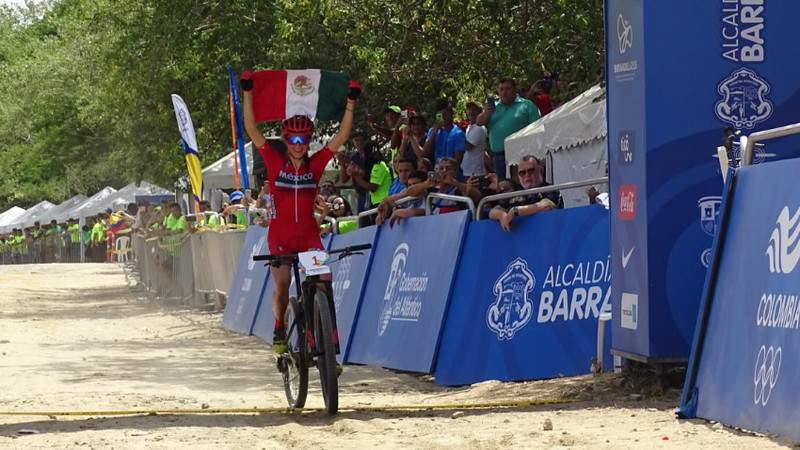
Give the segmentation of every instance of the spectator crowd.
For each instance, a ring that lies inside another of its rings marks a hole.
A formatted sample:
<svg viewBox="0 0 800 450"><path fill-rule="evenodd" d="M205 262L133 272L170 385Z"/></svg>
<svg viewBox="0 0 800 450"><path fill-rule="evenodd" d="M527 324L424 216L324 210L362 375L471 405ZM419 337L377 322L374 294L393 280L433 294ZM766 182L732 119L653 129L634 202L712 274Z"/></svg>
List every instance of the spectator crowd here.
<svg viewBox="0 0 800 450"><path fill-rule="evenodd" d="M510 171L505 158L504 139L555 109L551 93L560 80L557 73L543 77L522 91L513 78L499 78L495 93L480 101L469 101L459 106L446 99L439 100L431 117L412 107L386 105L381 123L369 114L365 123L352 134L350 150L337 152L335 161L336 177L320 182L316 208L321 235L335 231L345 233L372 223L394 226L410 217L425 215L426 197L431 193L446 194L452 197L430 199L431 214L443 214L466 208L466 203L455 200L452 196L470 198L476 205L486 196L547 186L544 162L531 155L526 156ZM242 228L254 223L266 227L274 215L269 183L264 179L254 199L251 190L236 190L214 211L209 201L198 202L195 214L185 215L177 202L167 200L155 205L145 201L129 204L123 209L106 211L86 219L82 227L76 218L19 228L0 236L1 263L79 262L82 247L86 261L114 260L116 238L132 234L163 240L166 249L176 246L187 233ZM516 218L564 206L559 193L553 191L543 194L514 196L491 204L481 215L498 222L504 230L510 231ZM599 193L593 191L588 193L593 204Z"/></svg>
<svg viewBox="0 0 800 450"><path fill-rule="evenodd" d="M365 127L356 129L351 140L351 152L341 151L335 156L338 172L335 183L322 182L317 212L324 220L336 219L341 232L373 223L395 225L406 218L425 214L426 197L433 193L450 195L446 199L436 196L430 200L431 213L440 214L465 209L467 205L451 196L470 198L476 205L486 196L547 186L544 162L531 155L525 156L517 166L509 170L505 157L504 140L510 135L526 127L554 109L551 92L558 81L558 74L551 74L533 83L529 89L521 91L515 79L505 77L497 80L496 96L491 95L482 101L469 101L459 106L446 99L437 101L431 118L412 107L385 106L381 124L372 116L367 116ZM515 217L531 215L563 206L559 192L553 191L539 195L522 195L492 204L482 215L499 222L504 230L511 230ZM350 202L343 196L350 188L355 192ZM354 217L366 211L375 213ZM329 225L323 225L323 233L328 231Z"/></svg>

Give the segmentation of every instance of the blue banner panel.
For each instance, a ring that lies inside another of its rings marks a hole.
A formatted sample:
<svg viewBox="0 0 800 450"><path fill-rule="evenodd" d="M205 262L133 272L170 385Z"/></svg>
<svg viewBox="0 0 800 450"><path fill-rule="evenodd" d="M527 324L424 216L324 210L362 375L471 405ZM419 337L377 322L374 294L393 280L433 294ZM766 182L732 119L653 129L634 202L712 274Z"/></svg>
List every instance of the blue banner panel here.
<svg viewBox="0 0 800 450"><path fill-rule="evenodd" d="M797 26L790 18L800 16L800 2L751 0L674 0L668 1L606 0L608 132L611 213L612 293L615 350L650 359L684 359L688 356L712 242L723 188L716 148L721 144L725 127L747 134L796 122L800 116L800 58L796 58ZM800 156L800 137L792 136L765 142L765 146L756 148L755 163ZM739 158L738 142L734 142L729 154L731 161ZM621 323L636 310L636 320ZM675 24L680 24L680 33L675 33Z"/></svg>
<svg viewBox="0 0 800 450"><path fill-rule="evenodd" d="M262 263L252 261L252 256L268 253L266 242L267 230L259 226L251 226L247 232L244 245L239 257L235 276L228 291L228 297L222 321L223 328L240 333L250 334L254 319L259 308L259 303L269 272L268 268Z"/></svg>
<svg viewBox="0 0 800 450"><path fill-rule="evenodd" d="M273 339L273 333L275 317L272 308L272 297L275 289L275 285L273 277L269 277L262 293L262 298L253 323L251 334L259 337L266 342L271 344ZM296 281L293 275L289 290L289 296L296 296ZM330 234L322 238L322 243L325 249L329 248L332 238ZM305 277L301 272L301 284Z"/></svg>
<svg viewBox="0 0 800 450"><path fill-rule="evenodd" d="M487 380L515 381L558 377L587 373L596 351L598 317L601 312L610 312L610 271L608 211L598 205L543 213L518 220L512 232L504 232L495 220L471 223L464 247L436 365L436 383L447 385L465 385ZM604 366L610 368L612 361L608 350ZM610 345L610 335L605 342Z"/></svg>
<svg viewBox="0 0 800 450"><path fill-rule="evenodd" d="M800 246L800 192L796 189L800 160L786 160L742 169L737 172L730 201L721 218L721 228L702 307L680 413L688 417L699 416L750 430L783 435L800 442L800 411L797 407L800 396L800 357L796 350L800 344Z"/></svg>
<svg viewBox="0 0 800 450"><path fill-rule="evenodd" d="M341 352L338 357L340 363L346 359L347 351L358 313L361 300L369 273L372 250L365 250L362 255L354 255L337 262L335 255L331 264L333 279L334 297ZM332 250L360 244L371 244L375 247L378 230L377 226L371 226L333 237L330 249Z"/></svg>
<svg viewBox="0 0 800 450"><path fill-rule="evenodd" d="M462 211L441 215L411 218L392 228L384 225L373 255L372 267L351 342L347 361L410 371L427 373L432 370L451 288L454 281L463 239L468 225L469 211Z"/></svg>

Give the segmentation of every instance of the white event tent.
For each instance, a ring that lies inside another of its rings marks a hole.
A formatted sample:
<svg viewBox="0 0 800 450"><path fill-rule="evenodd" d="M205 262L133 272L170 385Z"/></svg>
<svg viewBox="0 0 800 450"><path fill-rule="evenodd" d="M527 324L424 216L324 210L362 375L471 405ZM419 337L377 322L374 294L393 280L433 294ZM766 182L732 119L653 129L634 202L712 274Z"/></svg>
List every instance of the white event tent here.
<svg viewBox="0 0 800 450"><path fill-rule="evenodd" d="M33 225L48 210L56 206L52 203L45 200L28 209L25 213L20 215L6 225L3 226L0 232L7 232L14 228L22 228Z"/></svg>
<svg viewBox="0 0 800 450"><path fill-rule="evenodd" d="M607 175L607 162L608 154L605 88L598 85L591 88L537 121L506 138L505 143L506 160L509 166L518 164L523 156L533 155L546 161L549 181L555 184L603 177ZM584 187L561 192L566 208L589 204ZM607 191L607 185L597 185L601 192Z"/></svg>
<svg viewBox="0 0 800 450"><path fill-rule="evenodd" d="M39 219L41 223L48 223L54 219L61 223L69 217L63 217L63 213L79 205L88 199L83 195L76 195L50 209L44 214Z"/></svg>
<svg viewBox="0 0 800 450"><path fill-rule="evenodd" d="M6 226L16 223L18 218L19 218L26 213L26 210L18 206L14 206L0 214L0 230L4 230Z"/></svg>
<svg viewBox="0 0 800 450"><path fill-rule="evenodd" d="M89 212L99 205L104 205L106 200L112 196L117 191L113 187L107 186L83 202L63 213L63 218L77 218L89 216L93 214ZM104 210L106 208L102 208L100 211Z"/></svg>

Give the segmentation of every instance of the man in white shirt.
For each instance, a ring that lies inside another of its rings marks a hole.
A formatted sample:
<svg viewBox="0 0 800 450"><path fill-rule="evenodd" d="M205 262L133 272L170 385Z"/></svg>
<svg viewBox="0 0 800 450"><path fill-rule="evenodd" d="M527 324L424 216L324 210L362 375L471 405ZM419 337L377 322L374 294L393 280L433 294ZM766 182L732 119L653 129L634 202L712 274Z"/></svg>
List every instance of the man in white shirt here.
<svg viewBox="0 0 800 450"><path fill-rule="evenodd" d="M485 126L479 125L476 122L478 115L482 112L482 108L475 102L468 102L466 105L467 116L469 120L469 124L466 131L466 150L461 163L461 169L465 177L474 177L486 175L485 154L485 148L487 133Z"/></svg>

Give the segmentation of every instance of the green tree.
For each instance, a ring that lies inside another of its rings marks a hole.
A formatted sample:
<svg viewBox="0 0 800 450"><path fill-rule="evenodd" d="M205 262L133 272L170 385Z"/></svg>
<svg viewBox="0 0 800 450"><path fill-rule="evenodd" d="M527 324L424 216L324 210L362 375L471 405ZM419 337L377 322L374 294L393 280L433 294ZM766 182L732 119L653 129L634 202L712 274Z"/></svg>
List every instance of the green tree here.
<svg viewBox="0 0 800 450"><path fill-rule="evenodd" d="M564 101L602 79L603 57L602 0L485 0L466 2L439 0L388 1L384 0L139 0L53 0L18 10L0 6L0 134L0 171L7 175L0 180L0 209L15 203L26 207L43 199L59 202L77 193L90 195L107 184L119 187L131 181L146 179L168 187L186 171L169 94L178 93L185 99L191 111L203 160L207 164L231 150L226 66L230 64L239 72L246 69L315 67L346 72L366 86L358 117L361 121L367 112L380 113L388 103L412 106L428 112L439 97L448 97L461 109L465 100L479 100L492 91L496 77L509 74L528 85L546 72L559 70L568 83L556 96Z"/></svg>

